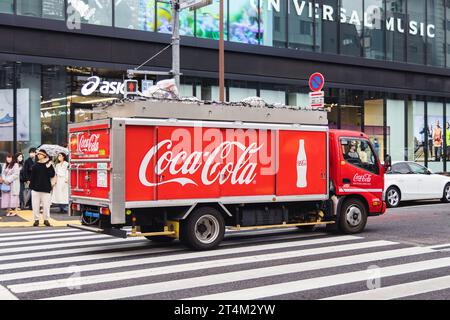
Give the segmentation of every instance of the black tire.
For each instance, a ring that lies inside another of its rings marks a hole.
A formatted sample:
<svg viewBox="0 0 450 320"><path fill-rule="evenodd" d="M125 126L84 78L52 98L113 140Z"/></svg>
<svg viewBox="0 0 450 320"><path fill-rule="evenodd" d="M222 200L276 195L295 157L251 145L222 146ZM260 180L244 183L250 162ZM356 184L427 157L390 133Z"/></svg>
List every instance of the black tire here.
<svg viewBox="0 0 450 320"><path fill-rule="evenodd" d="M363 202L360 199L350 198L343 203L340 213L339 217L338 226L340 232L346 234L354 234L359 233L363 231L366 225L368 216L367 209Z"/></svg>
<svg viewBox="0 0 450 320"><path fill-rule="evenodd" d="M223 239L225 232L225 224L223 216L219 211L212 207L200 207L192 212L184 221L181 221L180 228L180 239L183 244L194 250L208 250L216 248Z"/></svg>
<svg viewBox="0 0 450 320"><path fill-rule="evenodd" d="M385 196L385 201L388 208L395 208L399 206L401 201L401 194L400 190L396 187L392 186L387 189Z"/></svg>
<svg viewBox="0 0 450 320"><path fill-rule="evenodd" d="M154 242L159 243L169 243L175 240L175 238L167 236L145 236L145 238ZM141 226L140 228L142 233L150 232L154 232L157 231L153 228L145 226Z"/></svg>
<svg viewBox="0 0 450 320"><path fill-rule="evenodd" d="M440 200L444 203L449 203L450 201L450 183L447 183L445 187L444 186L443 194L443 198Z"/></svg>

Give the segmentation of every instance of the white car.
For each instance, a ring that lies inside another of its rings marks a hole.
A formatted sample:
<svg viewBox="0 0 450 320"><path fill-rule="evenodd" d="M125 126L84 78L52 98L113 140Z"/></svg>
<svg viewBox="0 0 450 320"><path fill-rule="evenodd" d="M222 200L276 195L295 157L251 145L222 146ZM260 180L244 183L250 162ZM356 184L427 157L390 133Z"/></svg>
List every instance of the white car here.
<svg viewBox="0 0 450 320"><path fill-rule="evenodd" d="M401 201L416 200L441 199L441 201L446 203L450 202L450 178L439 174L435 174L427 168L414 162L394 162L389 170L385 175L385 200L388 207L397 207Z"/></svg>

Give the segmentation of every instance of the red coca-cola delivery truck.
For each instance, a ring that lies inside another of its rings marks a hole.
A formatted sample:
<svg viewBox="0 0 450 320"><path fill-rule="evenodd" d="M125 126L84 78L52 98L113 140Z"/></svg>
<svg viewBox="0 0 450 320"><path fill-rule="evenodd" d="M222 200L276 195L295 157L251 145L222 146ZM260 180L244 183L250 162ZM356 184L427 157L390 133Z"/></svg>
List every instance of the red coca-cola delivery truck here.
<svg viewBox="0 0 450 320"><path fill-rule="evenodd" d="M96 113L100 119L69 125L70 152L70 210L81 215L82 225L72 227L119 237L132 237L143 236L155 241L170 241L176 238L193 249L201 250L215 248L224 237L225 230L251 230L292 227L310 229L319 224L350 234L361 232L365 227L368 217L384 214L386 206L383 200L384 170L368 137L360 132L328 129L326 111L282 108L256 108L243 105L229 105L156 101L136 101L114 106Z"/></svg>

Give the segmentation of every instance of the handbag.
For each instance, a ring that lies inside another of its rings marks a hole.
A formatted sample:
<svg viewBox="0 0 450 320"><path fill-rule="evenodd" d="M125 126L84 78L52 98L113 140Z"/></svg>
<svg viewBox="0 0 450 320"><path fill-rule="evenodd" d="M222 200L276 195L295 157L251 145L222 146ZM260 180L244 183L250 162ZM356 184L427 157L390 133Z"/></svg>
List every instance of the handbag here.
<svg viewBox="0 0 450 320"><path fill-rule="evenodd" d="M11 190L11 186L4 183L2 183L0 188L1 192L5 193L9 193Z"/></svg>

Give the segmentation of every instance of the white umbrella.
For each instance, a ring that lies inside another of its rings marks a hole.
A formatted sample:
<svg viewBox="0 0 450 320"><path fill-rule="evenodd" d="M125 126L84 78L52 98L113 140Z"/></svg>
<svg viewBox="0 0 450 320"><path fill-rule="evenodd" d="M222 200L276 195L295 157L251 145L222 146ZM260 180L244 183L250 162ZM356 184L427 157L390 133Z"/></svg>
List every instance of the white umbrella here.
<svg viewBox="0 0 450 320"><path fill-rule="evenodd" d="M44 144L37 149L42 149L46 151L47 152L49 156L53 157L59 154L59 153L63 153L67 155L69 154L69 150L66 148L58 145Z"/></svg>

